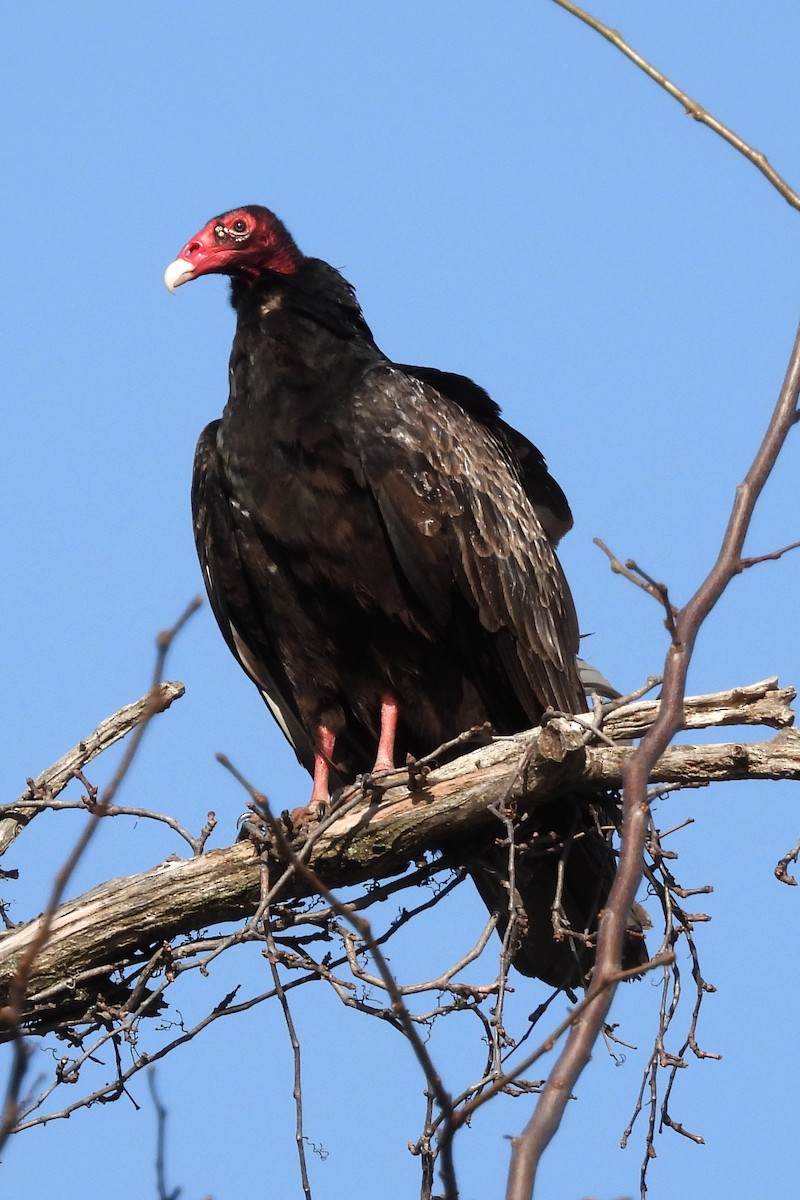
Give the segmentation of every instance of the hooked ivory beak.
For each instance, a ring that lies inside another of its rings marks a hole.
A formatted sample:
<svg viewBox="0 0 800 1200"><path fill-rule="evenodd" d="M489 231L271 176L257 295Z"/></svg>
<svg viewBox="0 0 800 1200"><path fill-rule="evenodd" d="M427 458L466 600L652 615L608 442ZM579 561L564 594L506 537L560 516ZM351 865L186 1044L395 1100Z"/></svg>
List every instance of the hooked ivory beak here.
<svg viewBox="0 0 800 1200"><path fill-rule="evenodd" d="M177 287L188 281L193 277L195 269L193 265L185 259L180 257L169 264L164 274L164 282L170 293L174 294Z"/></svg>

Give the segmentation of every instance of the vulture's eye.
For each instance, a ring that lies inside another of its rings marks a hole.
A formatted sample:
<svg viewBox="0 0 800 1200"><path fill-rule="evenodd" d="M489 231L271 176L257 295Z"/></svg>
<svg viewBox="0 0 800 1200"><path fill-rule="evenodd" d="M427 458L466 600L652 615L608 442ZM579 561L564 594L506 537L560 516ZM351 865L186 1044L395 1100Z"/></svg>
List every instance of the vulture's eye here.
<svg viewBox="0 0 800 1200"><path fill-rule="evenodd" d="M237 243L245 241L250 235L250 230L248 226L248 222L242 218L237 218L228 226L224 227L224 231L225 235Z"/></svg>
<svg viewBox="0 0 800 1200"><path fill-rule="evenodd" d="M228 226L221 223L216 226L214 230L214 235L217 242L221 243L230 238L237 243L246 240L250 235L247 222L240 217Z"/></svg>

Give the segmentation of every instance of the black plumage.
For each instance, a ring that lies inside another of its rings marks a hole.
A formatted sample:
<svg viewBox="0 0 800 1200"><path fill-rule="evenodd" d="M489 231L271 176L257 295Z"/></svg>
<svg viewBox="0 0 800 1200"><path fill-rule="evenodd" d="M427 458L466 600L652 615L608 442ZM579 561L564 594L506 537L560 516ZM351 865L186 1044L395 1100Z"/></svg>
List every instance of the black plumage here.
<svg viewBox="0 0 800 1200"><path fill-rule="evenodd" d="M506 423L486 392L464 376L390 361L377 347L349 283L329 264L302 255L284 227L269 210L254 205L215 217L186 246L164 276L170 289L200 274L229 274L237 325L230 362L230 395L223 416L203 430L196 452L192 500L197 548L213 610L229 647L258 687L314 781L312 804L360 772L427 753L470 727L489 722L497 733L514 733L537 723L548 706L576 713L586 707L577 668L578 627L572 598L553 547L572 522L567 502L536 447ZM538 826L565 838L577 822L586 832L570 854L563 903L578 930L592 932L613 875L612 850L578 803L564 800L542 812ZM581 943L554 942L550 914L556 860L552 853L519 865L536 907L513 961L520 969L557 985L580 982L592 957ZM508 919L501 861L471 863L482 896Z"/></svg>

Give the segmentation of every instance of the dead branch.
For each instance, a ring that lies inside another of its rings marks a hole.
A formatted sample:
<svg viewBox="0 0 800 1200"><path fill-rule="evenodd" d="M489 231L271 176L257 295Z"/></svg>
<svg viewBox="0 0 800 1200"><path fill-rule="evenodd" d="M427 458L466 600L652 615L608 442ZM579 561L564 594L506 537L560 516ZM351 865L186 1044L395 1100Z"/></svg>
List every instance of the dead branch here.
<svg viewBox="0 0 800 1200"><path fill-rule="evenodd" d="M489 808L512 793L521 817L535 805L563 792L619 786L633 749L627 746L587 745L585 731L561 717L540 730L495 741L429 773L421 784L412 765L401 784L392 782L377 801L371 793L349 802L314 838L307 860L310 870L331 886L345 886L400 873L427 851L457 843L463 834L498 825ZM259 908L259 857L248 841L185 860L175 858L129 878L111 880L56 909L47 941L35 957L23 1011L23 1028L41 1031L81 1019L101 996L107 1004L115 995L114 972L148 961L156 949L196 930L249 917ZM661 755L651 775L651 783L694 785L734 779L800 779L800 733L787 727L794 718L788 703L794 692L771 681L686 700L684 727L759 723L779 729L767 742L671 746ZM0 936L0 999L7 994L19 963L39 935L41 917ZM627 738L650 727L658 708L650 701L617 708L607 719L605 731ZM309 886L300 875L288 875L274 903L309 895Z"/></svg>
<svg viewBox="0 0 800 1200"><path fill-rule="evenodd" d="M797 879L788 872L789 864L797 862L800 855L800 841L798 841L790 851L779 860L774 870L775 876L779 881L791 886L797 886Z"/></svg>
<svg viewBox="0 0 800 1200"><path fill-rule="evenodd" d="M793 726L795 715L790 705L797 695L793 688L779 688L777 677L771 677L754 684L710 694L686 697L683 706L683 715L679 728L683 730L729 726L764 725L778 730ZM614 709L605 720L604 728L617 741L641 737L656 719L659 701L637 701Z"/></svg>
<svg viewBox="0 0 800 1200"><path fill-rule="evenodd" d="M139 700L122 708L101 722L95 730L35 779L28 780L28 786L16 802L0 806L0 856L5 852L19 833L45 805L42 799L53 800L67 786L69 782L95 758L140 725L144 718L153 711L163 711L184 694L185 689L183 683L177 681L160 683Z"/></svg>

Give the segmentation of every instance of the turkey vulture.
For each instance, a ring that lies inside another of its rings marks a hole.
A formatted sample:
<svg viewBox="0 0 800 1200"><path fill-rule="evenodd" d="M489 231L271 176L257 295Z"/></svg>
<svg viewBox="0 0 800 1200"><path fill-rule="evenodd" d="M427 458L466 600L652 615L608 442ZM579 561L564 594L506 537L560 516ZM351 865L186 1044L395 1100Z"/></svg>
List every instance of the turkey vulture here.
<svg viewBox="0 0 800 1200"><path fill-rule="evenodd" d="M573 522L568 503L537 448L504 421L489 394L463 375L393 362L377 347L351 286L330 264L302 254L282 222L270 210L253 204L216 216L188 241L164 275L169 291L203 274L228 274L237 323L229 367L230 396L222 417L203 430L196 450L192 495L196 544L213 612L231 651L258 688L313 782L311 808L325 803L331 789L361 773L428 753L465 730L487 723L501 735L535 726L547 707L577 713L586 707L577 666L578 628L574 605L554 547ZM611 804L592 806L567 799L539 808L525 835L544 834L518 863L518 888L524 913L513 962L520 970L560 987L581 983L593 958L584 934L593 934L613 876L614 857L600 823L610 824ZM508 919L507 850L485 845L465 856L481 894L505 929ZM577 828L582 832L568 852L562 904L578 939L554 940L551 913L560 846ZM629 935L628 958L639 962L643 942Z"/></svg>

